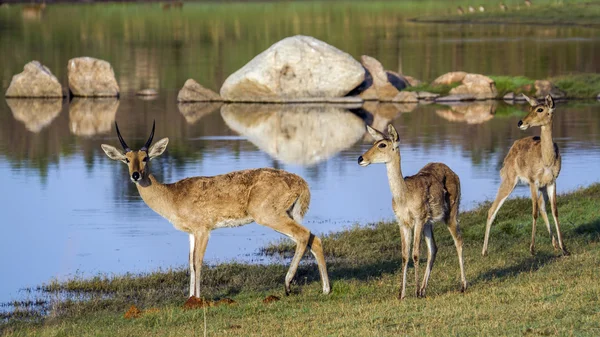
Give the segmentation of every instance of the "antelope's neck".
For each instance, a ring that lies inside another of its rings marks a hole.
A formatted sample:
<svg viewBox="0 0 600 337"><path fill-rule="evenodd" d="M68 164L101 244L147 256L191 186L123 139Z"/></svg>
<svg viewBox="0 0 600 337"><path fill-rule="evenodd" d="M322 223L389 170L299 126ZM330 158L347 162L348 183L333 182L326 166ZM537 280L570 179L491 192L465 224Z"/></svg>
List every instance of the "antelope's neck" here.
<svg viewBox="0 0 600 337"><path fill-rule="evenodd" d="M168 211L168 207L170 203L171 194L167 186L157 181L153 175L149 174L148 176L144 178L140 183L136 184L136 186L140 195L146 204L152 209L159 214L163 216Z"/></svg>
<svg viewBox="0 0 600 337"><path fill-rule="evenodd" d="M557 158L552 137L552 123L550 123L541 127L541 132L540 136L541 140L541 152L543 164L546 166L550 166L554 164L554 163Z"/></svg>
<svg viewBox="0 0 600 337"><path fill-rule="evenodd" d="M403 177L401 169L400 156L396 155L394 159L390 162L386 163L389 184L393 199L402 199L406 196L407 188L406 184Z"/></svg>

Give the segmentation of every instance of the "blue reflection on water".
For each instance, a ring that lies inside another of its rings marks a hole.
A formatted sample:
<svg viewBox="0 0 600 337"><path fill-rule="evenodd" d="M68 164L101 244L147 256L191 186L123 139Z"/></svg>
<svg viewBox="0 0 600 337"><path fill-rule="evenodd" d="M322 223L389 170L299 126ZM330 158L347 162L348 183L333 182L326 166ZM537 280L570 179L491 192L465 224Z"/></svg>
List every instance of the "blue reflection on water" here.
<svg viewBox="0 0 600 337"><path fill-rule="evenodd" d="M57 164L50 165L44 178L36 169L9 164L7 158L0 156L0 184L7 193L0 193L3 215L0 239L0 268L5 274L0 298L2 302L18 297L18 289L38 285L53 278L63 279L76 274L86 276L102 273L139 272L186 265L188 250L187 234L177 231L166 221L147 207L134 189L118 189L129 184L123 163L109 161L100 151L96 153L93 167L87 163L80 148L76 148L75 154L61 157ZM197 175L211 176L241 169L275 166L303 176L312 188L312 202L304 224L315 233L325 233L353 225L393 218L389 188L384 164L363 168L356 164L356 158L371 146L360 142L325 161L310 167L294 166L276 162L242 137L224 135L190 137L189 143L202 142L203 160L185 160L176 168L161 172L167 182ZM442 135L432 146L401 144L403 173L407 175L413 174L430 161L446 162L460 177L462 184L462 210L470 209L483 201L493 199L499 184L498 164L502 161L503 153L490 153L485 161L473 163L469 151L449 141L450 135ZM205 259L207 263L237 260L262 262L254 253L259 247L282 236L270 229L252 224L241 228L223 229L212 232ZM567 139L558 139L563 155L563 170L558 180L559 192L565 192L600 180L598 169L600 146L595 140L571 142ZM170 166L171 156L167 155L152 162L153 167ZM529 196L528 187L518 187L512 196ZM399 122L408 124L408 117L400 117Z"/></svg>

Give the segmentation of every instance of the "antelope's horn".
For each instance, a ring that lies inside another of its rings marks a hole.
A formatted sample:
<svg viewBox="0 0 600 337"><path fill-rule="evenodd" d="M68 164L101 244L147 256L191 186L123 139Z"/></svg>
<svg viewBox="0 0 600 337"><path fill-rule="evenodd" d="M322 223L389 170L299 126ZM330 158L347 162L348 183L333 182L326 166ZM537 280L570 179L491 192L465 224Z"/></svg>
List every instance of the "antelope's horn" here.
<svg viewBox="0 0 600 337"><path fill-rule="evenodd" d="M155 121L153 121L153 125L151 133L149 138L145 144L141 149L143 151L147 151L150 146L152 142L155 130Z"/></svg>
<svg viewBox="0 0 600 337"><path fill-rule="evenodd" d="M131 150L127 145L123 139L119 130L117 122L115 120L116 131L120 142L122 146L125 151L126 152L132 151Z"/></svg>

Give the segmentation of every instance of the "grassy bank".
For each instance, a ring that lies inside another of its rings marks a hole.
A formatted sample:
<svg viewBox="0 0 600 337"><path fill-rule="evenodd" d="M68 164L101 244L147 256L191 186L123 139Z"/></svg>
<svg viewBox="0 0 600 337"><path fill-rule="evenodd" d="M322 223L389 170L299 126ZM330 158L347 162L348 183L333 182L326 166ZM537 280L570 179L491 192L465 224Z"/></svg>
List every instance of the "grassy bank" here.
<svg viewBox="0 0 600 337"><path fill-rule="evenodd" d="M182 310L187 290L187 275L181 270L158 272L146 275L128 275L112 278L79 279L43 286L50 298L87 297L82 301L54 300L46 318L23 321L14 316L1 325L4 335L76 336L120 335L169 336L202 335L205 321L208 335L293 335L469 335L600 335L600 209L600 183L559 197L559 212L565 241L572 255L564 258L553 250L543 223L538 227L537 256L529 255L531 224L529 199L512 199L505 203L492 230L490 255L484 259L480 254L488 202L460 216L465 244L466 271L470 287L465 294L459 293L459 273L455 250L450 235L443 225L436 227L435 233L439 251L426 299L416 299L412 293L414 282L411 269L409 273L410 296L401 302L396 299L400 277L400 245L398 229L394 223L381 223L352 228L325 236L324 242L334 292L328 296L321 295L316 267L310 262L301 266L293 289L297 292L289 297L283 296L283 280L287 266L225 264L205 269L203 293L209 299L230 298L237 303L197 310ZM293 248L286 240L264 247L263 254L289 255ZM122 316L133 303L143 310L152 309L138 319L126 320ZM281 301L263 305L262 299L269 295L281 296Z"/></svg>
<svg viewBox="0 0 600 337"><path fill-rule="evenodd" d="M553 77L546 79L566 94L566 98L575 99L584 99L595 98L600 92L600 74L591 73L589 74L575 74ZM491 75L490 77L495 83L498 94L497 98L501 98L506 94L512 92L516 94L523 93L532 96L536 94L535 80L522 76L497 76ZM451 85L432 85L428 83L423 83L418 86L410 87L404 90L413 91L425 91L439 94L443 96L449 94L450 90L459 85L461 83L455 83Z"/></svg>
<svg viewBox="0 0 600 337"><path fill-rule="evenodd" d="M456 2L451 15L428 16L412 19L416 22L443 23L460 23L467 24L471 23L494 24L527 24L550 25L565 25L582 26L596 28L600 28L600 1L596 0L565 0L563 1L554 1L548 2L534 1L531 7L526 7L522 1L503 1L508 7L506 11L502 11L500 7L500 1L487 4L484 12L479 12L478 5L471 3L466 3ZM474 5L476 11L472 14L468 10L468 5ZM465 13L461 15L458 14L457 6L461 6Z"/></svg>

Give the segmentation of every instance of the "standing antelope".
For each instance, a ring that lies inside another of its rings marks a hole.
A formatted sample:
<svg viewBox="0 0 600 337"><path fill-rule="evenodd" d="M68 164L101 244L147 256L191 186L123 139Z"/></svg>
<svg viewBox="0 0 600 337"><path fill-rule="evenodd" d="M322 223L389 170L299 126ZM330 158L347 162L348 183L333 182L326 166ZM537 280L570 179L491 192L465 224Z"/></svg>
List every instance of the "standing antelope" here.
<svg viewBox="0 0 600 337"><path fill-rule="evenodd" d="M437 249L433 234L433 222L442 220L446 223L453 238L457 250L461 274L461 292L467 289L462 252L462 239L457 219L460 199L460 183L459 178L449 167L442 163L430 163L425 166L415 175L403 178L401 168L401 159L399 147L399 136L393 125L388 124L388 137L367 125L368 131L375 140L374 145L358 159L359 166L367 166L372 163L385 163L390 187L393 196L392 203L393 209L400 227L402 246L403 270L402 283L399 298L405 298L406 278L411 246L411 229L414 233L413 244L413 259L415 270L416 297L424 297L430 274L436 257ZM421 286L419 286L418 272L421 236L424 235L428 251L427 265Z"/></svg>
<svg viewBox="0 0 600 337"><path fill-rule="evenodd" d="M189 257L190 271L189 296L200 297L200 271L210 232L217 228L242 226L254 221L290 237L296 244L296 251L285 279L285 293L290 294L290 284L297 270L300 260L308 247L316 258L323 286L323 294L329 294L330 288L321 240L300 224L308 208L310 200L310 193L307 183L300 177L285 171L267 168L238 171L212 177L190 177L168 185L158 182L150 172L149 161L159 156L166 150L169 138L163 138L151 146L155 128L154 122L150 137L140 150L132 151L124 141L115 122L117 134L125 153L110 145L102 144L101 147L109 158L124 162L128 167L130 177L145 203L157 213L172 223L176 229L189 233L190 251Z"/></svg>
<svg viewBox="0 0 600 337"><path fill-rule="evenodd" d="M520 130L525 130L532 126L541 126L541 137L528 137L515 141L504 160L503 166L500 172L501 182L496 198L488 212L482 256L487 254L490 229L498 211L506 199L511 193L519 181L529 183L532 201L532 238L530 248L531 254L535 254L535 237L538 208L540 210L555 249L561 249L564 256L569 254L563 242L559 225L556 201L556 180L561 170L561 158L558 147L552 138L552 121L555 108L555 103L549 94L542 105L534 99L524 96L530 105L528 115L517 123ZM558 245L554 236L546 213L545 204L549 197L558 238Z"/></svg>

